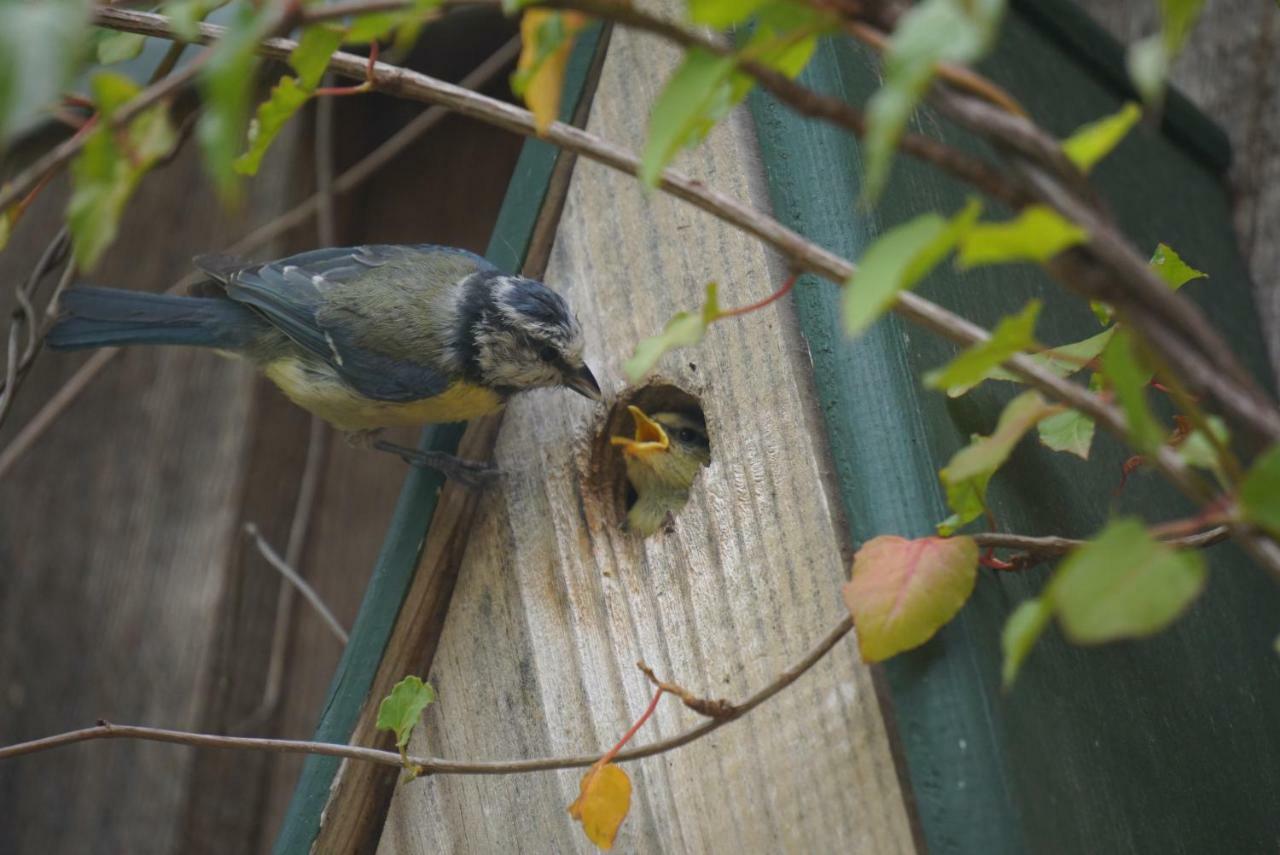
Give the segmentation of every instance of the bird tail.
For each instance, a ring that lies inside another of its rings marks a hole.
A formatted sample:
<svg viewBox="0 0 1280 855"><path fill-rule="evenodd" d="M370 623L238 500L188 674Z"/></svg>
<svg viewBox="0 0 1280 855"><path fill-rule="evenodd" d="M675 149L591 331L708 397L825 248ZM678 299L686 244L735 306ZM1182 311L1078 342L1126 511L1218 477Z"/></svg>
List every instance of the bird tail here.
<svg viewBox="0 0 1280 855"><path fill-rule="evenodd" d="M199 298L90 287L79 287L66 290L60 297L60 316L45 339L52 349L77 349L130 344L184 345L234 350L249 344L263 330L263 322L251 309L223 298Z"/></svg>

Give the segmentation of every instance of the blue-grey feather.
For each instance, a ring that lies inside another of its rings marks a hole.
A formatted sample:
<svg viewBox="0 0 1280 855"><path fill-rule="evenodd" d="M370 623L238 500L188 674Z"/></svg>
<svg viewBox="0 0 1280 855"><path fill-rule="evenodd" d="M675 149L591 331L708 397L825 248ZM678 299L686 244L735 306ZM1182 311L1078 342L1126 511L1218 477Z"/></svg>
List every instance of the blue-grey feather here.
<svg viewBox="0 0 1280 855"><path fill-rule="evenodd" d="M60 297L61 318L45 339L53 349L73 349L133 344L161 344L199 346L235 350L248 346L269 330L267 324L250 309L227 300L191 297L88 287L78 287L66 290Z"/></svg>

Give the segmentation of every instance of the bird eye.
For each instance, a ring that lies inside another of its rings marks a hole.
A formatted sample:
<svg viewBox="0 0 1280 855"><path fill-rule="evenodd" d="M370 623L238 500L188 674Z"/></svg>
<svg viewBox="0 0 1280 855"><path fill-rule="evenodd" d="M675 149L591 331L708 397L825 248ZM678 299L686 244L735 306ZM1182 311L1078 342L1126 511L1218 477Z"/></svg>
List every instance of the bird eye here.
<svg viewBox="0 0 1280 855"><path fill-rule="evenodd" d="M682 428L678 431L677 435L680 440L685 443L693 443L698 439L697 434L692 429L686 428Z"/></svg>
<svg viewBox="0 0 1280 855"><path fill-rule="evenodd" d="M554 362L559 356L558 352L551 346L547 345L542 347L541 347L538 353L539 358L545 362Z"/></svg>

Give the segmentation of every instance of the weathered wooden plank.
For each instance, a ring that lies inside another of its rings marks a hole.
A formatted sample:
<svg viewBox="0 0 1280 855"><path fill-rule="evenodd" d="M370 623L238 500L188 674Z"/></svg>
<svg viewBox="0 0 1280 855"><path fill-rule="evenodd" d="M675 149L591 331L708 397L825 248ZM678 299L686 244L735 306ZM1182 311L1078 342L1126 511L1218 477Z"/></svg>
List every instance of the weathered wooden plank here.
<svg viewBox="0 0 1280 855"><path fill-rule="evenodd" d="M194 729L201 722L228 556L238 541L235 516L242 487L254 380L250 371L206 351L142 348L123 353L0 484L0 741L12 742L84 726L98 718ZM120 742L88 745L0 764L0 852L168 853L177 850L194 753L171 747ZM245 200L251 215L226 215L205 182L197 146L189 146L176 160L144 181L122 224L121 239L91 276L96 283L150 290L165 288L189 272L191 255L225 244L287 204L288 170L268 168ZM65 187L58 182L45 192L0 259L5 301L53 232L66 204ZM79 355L45 353L37 363L0 438L6 439L82 361ZM288 151L288 134L280 142L282 155Z"/></svg>
<svg viewBox="0 0 1280 855"><path fill-rule="evenodd" d="M652 692L633 664L639 658L700 694L739 697L762 685L802 655L842 614L838 590L845 573L819 420L809 388L808 358L789 310L784 307L718 327L700 349L667 357L662 376L700 397L710 426L714 459L672 529L645 542L622 532L613 487L622 470L603 438L608 412L558 391L529 394L508 407L495 456L507 475L503 490L483 498L430 677L441 694L412 750L456 758L524 757L606 749L644 707ZM620 841L625 851L914 851L912 836L870 673L847 641L801 681L746 718L687 748L629 766L637 789ZM601 167L578 164L546 278L573 302L588 337L588 355L612 401L622 394L621 365L639 339L661 328L674 309L695 307L707 280L719 280L730 303L759 298L773 290L785 275L755 242ZM384 855L442 851L593 851L564 809L577 795L579 772L510 777L437 777L399 786L379 849ZM649 37L619 31L610 47L588 128L634 148L643 142L646 110L677 54ZM691 173L730 193L763 201L753 133L741 116L719 129L705 147L682 163ZM639 740L671 735L697 724L697 715L665 702Z"/></svg>

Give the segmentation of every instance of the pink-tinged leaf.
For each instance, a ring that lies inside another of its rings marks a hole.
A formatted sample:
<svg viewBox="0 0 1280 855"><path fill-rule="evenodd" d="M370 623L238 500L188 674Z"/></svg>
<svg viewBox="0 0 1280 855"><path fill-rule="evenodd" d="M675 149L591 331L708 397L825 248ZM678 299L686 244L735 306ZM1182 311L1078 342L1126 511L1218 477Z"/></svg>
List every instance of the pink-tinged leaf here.
<svg viewBox="0 0 1280 855"><path fill-rule="evenodd" d="M868 662L880 661L924 643L957 614L972 592L976 579L979 551L974 541L968 537L906 539L898 536L879 536L865 543L855 556L851 579L843 588L843 597L853 617L862 656Z"/></svg>

